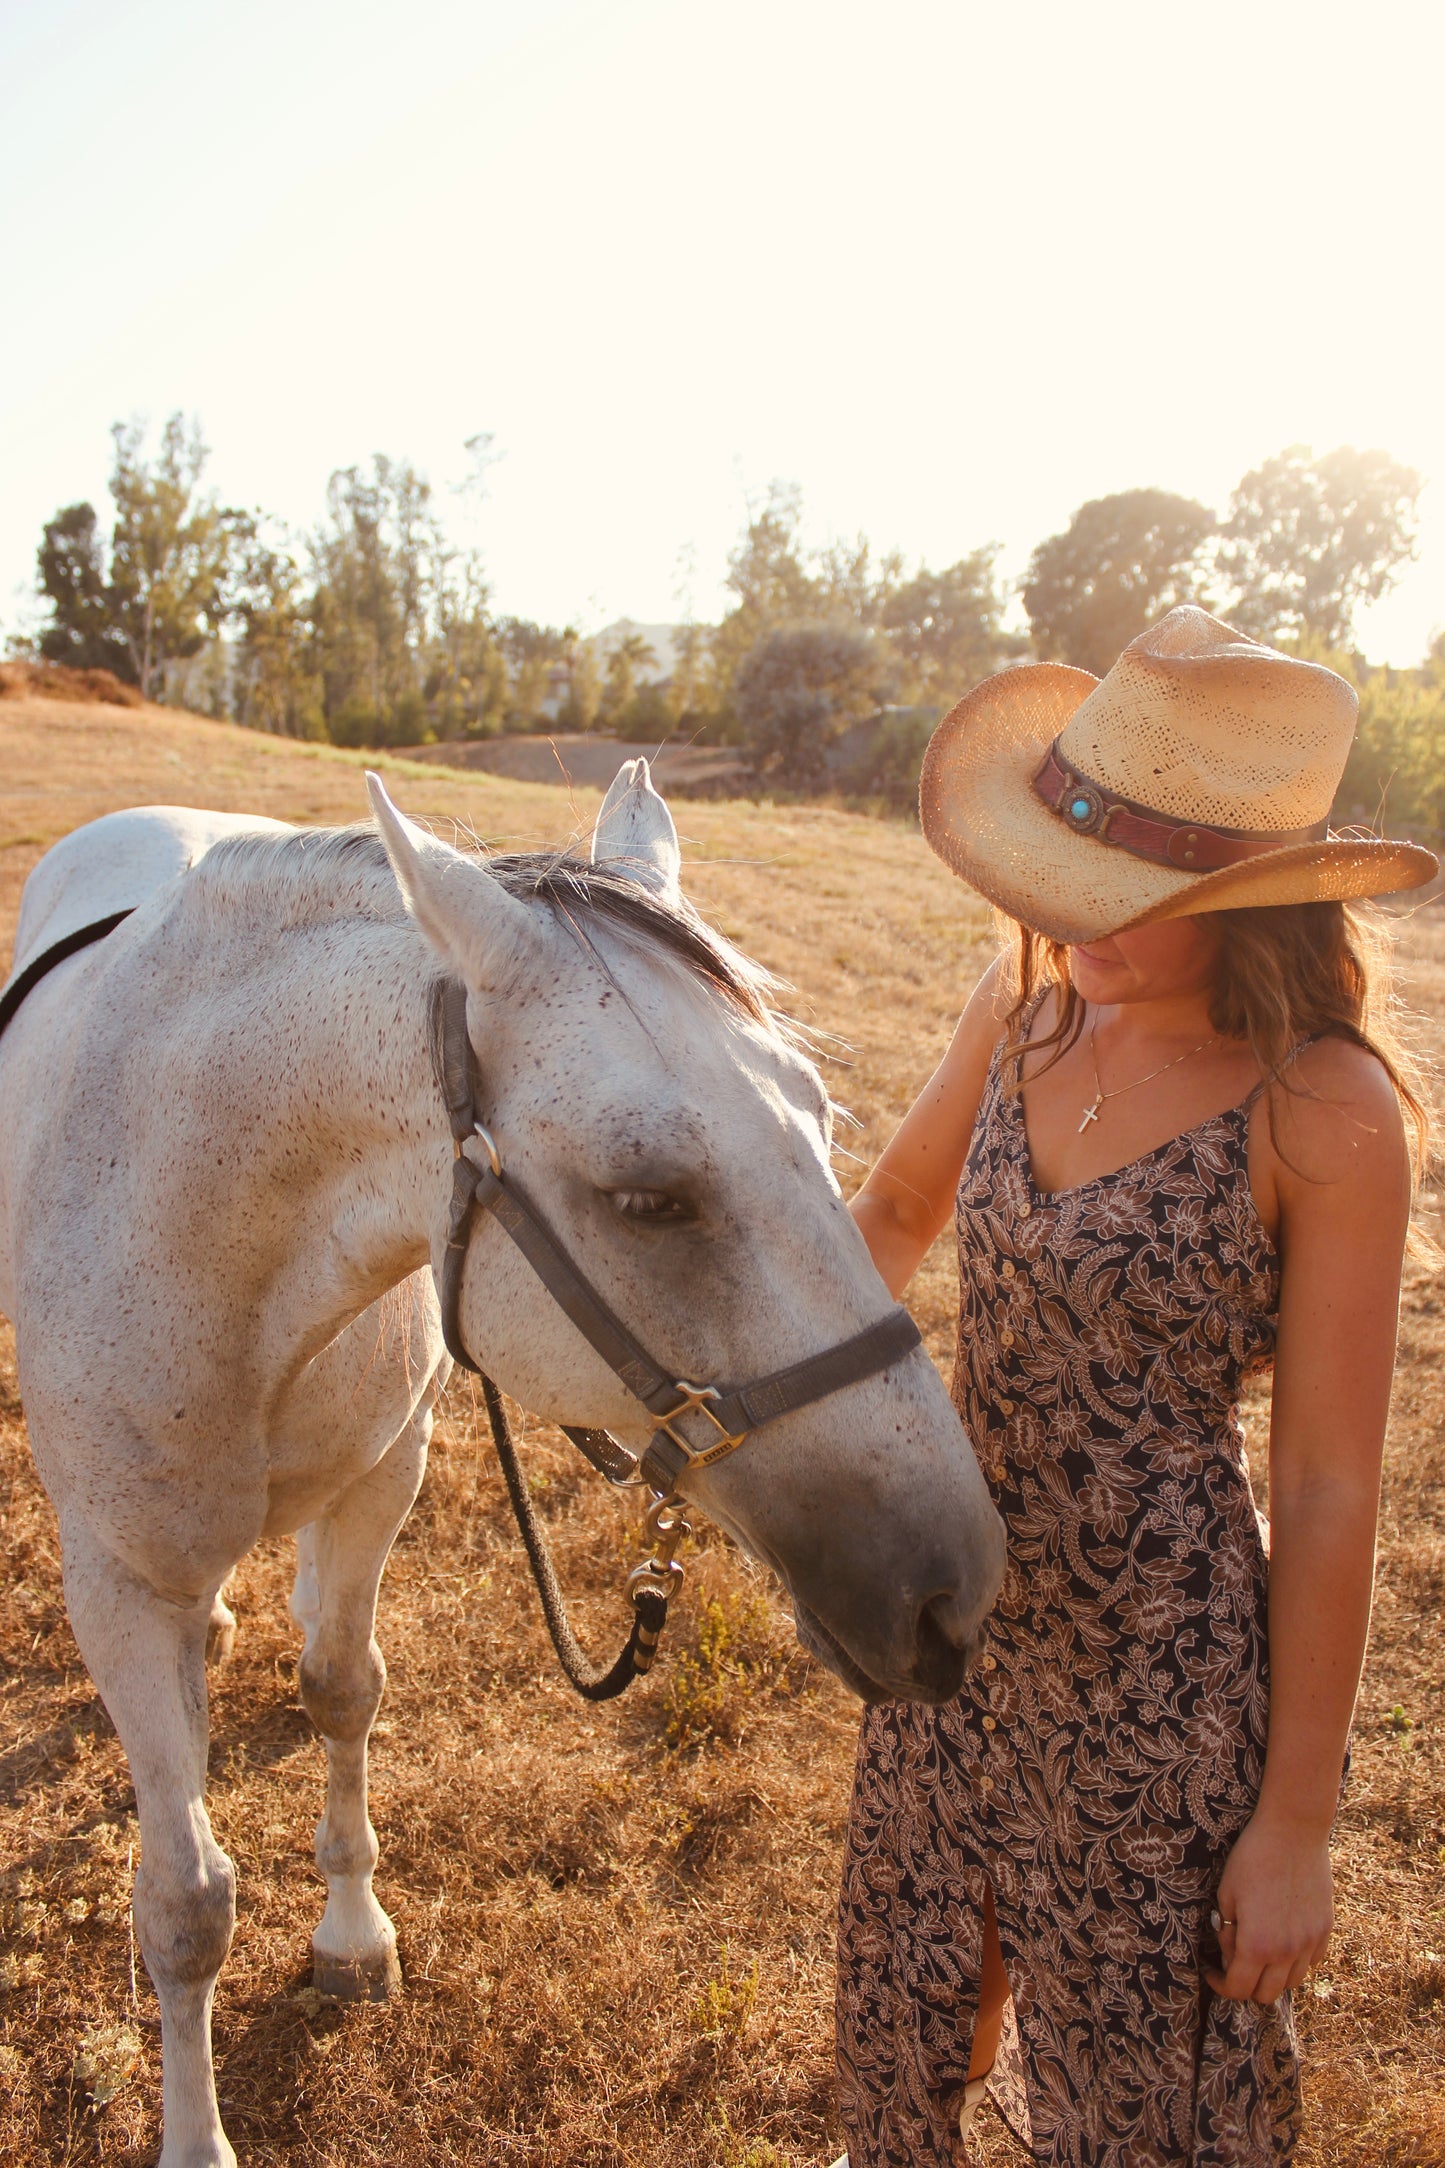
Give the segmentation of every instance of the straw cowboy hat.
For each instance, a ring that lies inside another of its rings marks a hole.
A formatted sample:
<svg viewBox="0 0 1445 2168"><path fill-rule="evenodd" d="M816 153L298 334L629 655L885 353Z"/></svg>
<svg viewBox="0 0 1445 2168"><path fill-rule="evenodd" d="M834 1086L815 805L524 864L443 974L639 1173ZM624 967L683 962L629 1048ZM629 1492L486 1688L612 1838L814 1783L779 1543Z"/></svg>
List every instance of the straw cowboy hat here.
<svg viewBox="0 0 1445 2168"><path fill-rule="evenodd" d="M1159 919L1229 908L1375 895L1417 887L1438 873L1435 855L1412 843L1329 833L1328 814L1354 735L1358 702L1351 686L1329 669L1261 646L1197 608L1184 605L1133 641L1102 681L1079 669L1050 663L1006 668L971 691L937 727L925 754L919 787L925 839L950 868L1011 915L1058 941L1079 942Z"/></svg>

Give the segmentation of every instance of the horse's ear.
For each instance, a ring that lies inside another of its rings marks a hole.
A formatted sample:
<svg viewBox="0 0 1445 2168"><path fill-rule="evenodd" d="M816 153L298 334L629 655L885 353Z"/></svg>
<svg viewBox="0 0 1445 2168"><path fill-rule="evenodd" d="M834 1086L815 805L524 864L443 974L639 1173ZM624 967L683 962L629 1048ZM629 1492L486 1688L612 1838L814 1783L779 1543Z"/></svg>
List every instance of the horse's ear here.
<svg viewBox="0 0 1445 2168"><path fill-rule="evenodd" d="M408 910L434 947L469 986L483 989L497 986L539 948L538 928L530 913L479 863L425 832L396 809L378 775L368 770L365 780L377 824Z"/></svg>
<svg viewBox="0 0 1445 2168"><path fill-rule="evenodd" d="M599 812L591 844L591 862L640 881L671 904L679 901L680 851L675 826L665 801L652 785L646 758L624 762L608 791Z"/></svg>

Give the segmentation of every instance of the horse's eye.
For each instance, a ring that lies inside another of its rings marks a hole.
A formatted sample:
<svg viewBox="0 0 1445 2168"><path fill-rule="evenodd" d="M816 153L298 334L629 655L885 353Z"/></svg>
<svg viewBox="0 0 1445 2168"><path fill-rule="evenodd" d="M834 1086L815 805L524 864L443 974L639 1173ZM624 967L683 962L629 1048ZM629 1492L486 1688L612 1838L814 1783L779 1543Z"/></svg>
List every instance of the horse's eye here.
<svg viewBox="0 0 1445 2168"><path fill-rule="evenodd" d="M637 1189L610 1192L610 1202L620 1215L636 1224L657 1226L677 1223L694 1218L693 1208L684 1200L663 1190Z"/></svg>

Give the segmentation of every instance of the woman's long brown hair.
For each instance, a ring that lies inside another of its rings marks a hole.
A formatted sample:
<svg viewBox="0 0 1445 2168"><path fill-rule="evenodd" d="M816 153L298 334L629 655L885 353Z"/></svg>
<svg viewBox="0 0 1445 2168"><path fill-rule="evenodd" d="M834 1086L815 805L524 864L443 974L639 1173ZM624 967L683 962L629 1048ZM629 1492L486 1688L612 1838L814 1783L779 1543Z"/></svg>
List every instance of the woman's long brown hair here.
<svg viewBox="0 0 1445 2168"><path fill-rule="evenodd" d="M1395 994L1392 965L1393 931L1381 912L1336 900L1229 910L1210 915L1220 934L1220 953L1209 1015L1217 1033L1247 1043L1262 1076L1273 1086L1297 1091L1288 1074L1289 1057L1303 1039L1331 1036L1345 1038L1371 1052L1390 1078L1412 1136L1416 1181L1423 1177L1432 1152L1430 1094L1423 1065L1406 1034L1406 1015ZM1068 948L999 914L1004 946L1004 989L1007 1002L1005 1057L1018 1078L1025 1018L1039 992L1050 985L1057 994L1052 1029L1027 1044L1056 1061L1080 1037L1085 1007L1070 978Z"/></svg>

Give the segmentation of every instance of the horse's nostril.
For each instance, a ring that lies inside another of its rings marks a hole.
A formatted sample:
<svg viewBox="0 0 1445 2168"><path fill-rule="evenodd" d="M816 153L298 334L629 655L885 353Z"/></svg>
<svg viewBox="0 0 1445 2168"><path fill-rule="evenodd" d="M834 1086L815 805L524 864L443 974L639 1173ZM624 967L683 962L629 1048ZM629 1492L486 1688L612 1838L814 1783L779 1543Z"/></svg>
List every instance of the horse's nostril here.
<svg viewBox="0 0 1445 2168"><path fill-rule="evenodd" d="M976 1638L976 1624L966 1611L957 1590L947 1590L935 1594L924 1603L920 1615L920 1631L925 1620L930 1621L934 1630L956 1649L963 1650Z"/></svg>
<svg viewBox="0 0 1445 2168"><path fill-rule="evenodd" d="M930 1699L945 1700L957 1693L976 1654L979 1636L970 1627L957 1597L950 1592L933 1596L922 1605L916 1626L917 1678L923 1693Z"/></svg>

